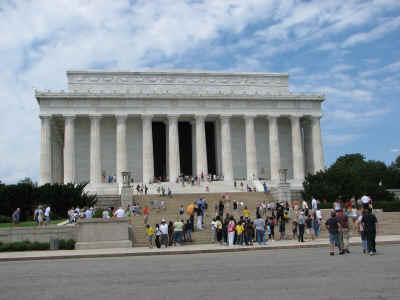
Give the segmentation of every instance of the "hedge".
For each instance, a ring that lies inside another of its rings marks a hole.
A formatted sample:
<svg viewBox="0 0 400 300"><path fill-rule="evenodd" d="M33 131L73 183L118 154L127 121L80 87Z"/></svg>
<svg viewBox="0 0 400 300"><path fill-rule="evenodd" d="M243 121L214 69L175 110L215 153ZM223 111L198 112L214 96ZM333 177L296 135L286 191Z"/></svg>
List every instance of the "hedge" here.
<svg viewBox="0 0 400 300"><path fill-rule="evenodd" d="M0 252L24 251L50 250L50 246L49 242L39 242L21 241L23 242L18 242L4 243L0 242ZM75 249L75 241L71 239L69 240L60 240L59 245L59 250L71 250Z"/></svg>
<svg viewBox="0 0 400 300"><path fill-rule="evenodd" d="M400 210L400 201L378 201L373 203L375 209L381 209L385 212L399 212Z"/></svg>
<svg viewBox="0 0 400 300"><path fill-rule="evenodd" d="M1 215L0 216L0 223L10 223L12 222L12 218L7 216Z"/></svg>

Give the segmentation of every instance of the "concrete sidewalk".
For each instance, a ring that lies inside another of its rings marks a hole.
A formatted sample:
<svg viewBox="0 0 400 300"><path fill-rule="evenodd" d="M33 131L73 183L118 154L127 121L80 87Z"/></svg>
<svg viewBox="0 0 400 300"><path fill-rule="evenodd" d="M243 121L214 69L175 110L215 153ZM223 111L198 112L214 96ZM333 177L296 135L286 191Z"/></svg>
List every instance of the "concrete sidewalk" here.
<svg viewBox="0 0 400 300"><path fill-rule="evenodd" d="M59 250L12 252L6 252L0 253L0 262L9 261L39 260L50 259L85 258L112 257L137 256L160 255L190 254L209 253L239 252L246 251L259 251L266 250L287 249L321 247L328 247L328 239L321 239L314 241L308 241L301 243L292 240L278 241L268 241L267 245L239 246L235 245L230 247L217 244L188 245L164 248L159 249L155 248L150 249L147 247L127 248L105 249L77 250ZM384 236L377 236L376 241L378 245L400 244L400 235L388 235ZM352 246L360 246L361 242L359 237L353 237L350 241ZM354 249L353 251L361 252L361 249Z"/></svg>

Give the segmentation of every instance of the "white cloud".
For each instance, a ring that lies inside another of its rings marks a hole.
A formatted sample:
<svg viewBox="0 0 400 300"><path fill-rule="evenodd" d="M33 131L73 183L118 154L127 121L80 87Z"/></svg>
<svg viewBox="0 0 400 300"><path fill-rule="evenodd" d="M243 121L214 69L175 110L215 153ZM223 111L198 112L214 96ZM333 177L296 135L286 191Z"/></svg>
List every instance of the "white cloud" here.
<svg viewBox="0 0 400 300"><path fill-rule="evenodd" d="M337 146L338 145L343 145L349 143L350 143L356 140L360 137L359 135L349 134L341 134L343 135L337 134L328 134L324 136L324 142L325 142L329 145Z"/></svg>
<svg viewBox="0 0 400 300"><path fill-rule="evenodd" d="M357 45L355 44L370 42L378 39L382 37L386 34L400 27L400 17L396 17L394 18L389 20L380 25L379 25L372 30L368 32L364 32L355 34L351 36L344 41L342 45L342 47L351 47Z"/></svg>

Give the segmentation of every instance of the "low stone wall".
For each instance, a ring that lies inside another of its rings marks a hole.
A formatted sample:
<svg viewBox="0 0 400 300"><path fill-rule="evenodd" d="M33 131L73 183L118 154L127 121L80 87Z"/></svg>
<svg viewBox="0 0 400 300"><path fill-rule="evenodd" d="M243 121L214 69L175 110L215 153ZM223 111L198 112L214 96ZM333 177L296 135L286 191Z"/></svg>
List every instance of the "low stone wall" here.
<svg viewBox="0 0 400 300"><path fill-rule="evenodd" d="M48 225L50 226L30 227L16 227L6 228L0 229L0 242L6 243L13 242L27 241L36 242L49 242L50 238L61 239L67 240L72 239L76 240L76 234L77 232L75 226L64 226Z"/></svg>
<svg viewBox="0 0 400 300"><path fill-rule="evenodd" d="M132 245L132 240L128 226L128 217L124 218L98 219L82 219L78 221L77 228L77 240L76 249L110 248L131 247Z"/></svg>

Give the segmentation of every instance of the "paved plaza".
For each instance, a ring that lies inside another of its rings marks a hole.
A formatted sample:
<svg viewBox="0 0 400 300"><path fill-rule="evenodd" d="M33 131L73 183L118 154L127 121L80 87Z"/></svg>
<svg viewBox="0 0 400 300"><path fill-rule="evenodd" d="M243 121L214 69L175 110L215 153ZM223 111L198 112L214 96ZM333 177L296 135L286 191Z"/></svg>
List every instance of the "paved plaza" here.
<svg viewBox="0 0 400 300"><path fill-rule="evenodd" d="M400 299L400 245L378 246L378 255L372 257L360 254L359 246L351 247L352 253L348 255L329 257L327 248L293 249L282 249L265 251L164 256L54 260L48 260L0 263L0 299Z"/></svg>

